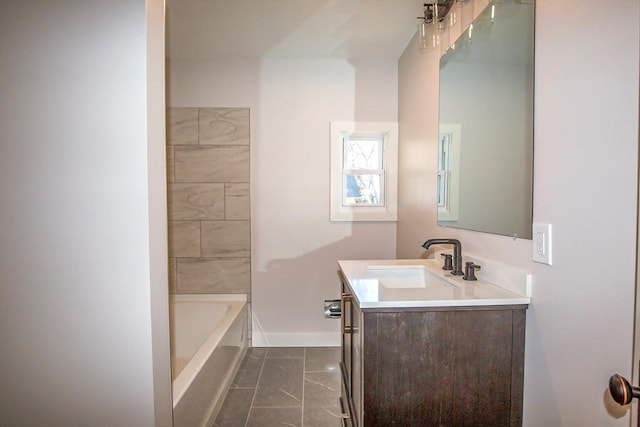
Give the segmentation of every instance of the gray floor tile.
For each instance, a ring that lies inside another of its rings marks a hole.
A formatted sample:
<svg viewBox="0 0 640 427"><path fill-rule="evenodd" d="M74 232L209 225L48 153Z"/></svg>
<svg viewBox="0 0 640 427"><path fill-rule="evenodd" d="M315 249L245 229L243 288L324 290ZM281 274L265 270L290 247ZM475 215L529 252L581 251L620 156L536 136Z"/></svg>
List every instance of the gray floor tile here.
<svg viewBox="0 0 640 427"><path fill-rule="evenodd" d="M243 427L246 425L255 391L255 388L246 388L242 389L229 389L227 396L222 406L214 424L214 427Z"/></svg>
<svg viewBox="0 0 640 427"><path fill-rule="evenodd" d="M268 349L266 358L303 358L304 356L305 348L301 347L272 347Z"/></svg>
<svg viewBox="0 0 640 427"><path fill-rule="evenodd" d="M265 360L254 400L253 407L283 407L302 406L303 376L303 362L302 358L293 358L267 358Z"/></svg>
<svg viewBox="0 0 640 427"><path fill-rule="evenodd" d="M319 347L307 348L250 348L239 369L216 420L215 427L269 427L273 426L328 427L341 427L341 412L338 399L341 389L339 367L340 349L335 347Z"/></svg>
<svg viewBox="0 0 640 427"><path fill-rule="evenodd" d="M309 406L305 405L303 416L303 427L342 427L341 418L341 410L332 407L314 406ZM337 401L337 397L334 399ZM339 405L336 405L337 408Z"/></svg>
<svg viewBox="0 0 640 427"><path fill-rule="evenodd" d="M339 363L341 355L341 349L338 347L310 347L305 349L305 372L314 371L330 371L339 370Z"/></svg>
<svg viewBox="0 0 640 427"><path fill-rule="evenodd" d="M294 408L252 408L247 425L247 427L302 427L302 407L296 407Z"/></svg>
<svg viewBox="0 0 640 427"><path fill-rule="evenodd" d="M341 410L338 399L341 388L341 377L339 371L318 372L305 372L305 376L303 402L303 427L335 427L341 425Z"/></svg>
<svg viewBox="0 0 640 427"><path fill-rule="evenodd" d="M338 402L337 397L339 397L341 389L341 377L339 372L335 371L331 372L306 372L304 376L305 377L304 388L304 404L309 405L313 404L327 406L337 406Z"/></svg>
<svg viewBox="0 0 640 427"><path fill-rule="evenodd" d="M245 357L237 373L232 382L231 388L253 387L257 386L258 381L262 367L267 352L267 348L249 348Z"/></svg>

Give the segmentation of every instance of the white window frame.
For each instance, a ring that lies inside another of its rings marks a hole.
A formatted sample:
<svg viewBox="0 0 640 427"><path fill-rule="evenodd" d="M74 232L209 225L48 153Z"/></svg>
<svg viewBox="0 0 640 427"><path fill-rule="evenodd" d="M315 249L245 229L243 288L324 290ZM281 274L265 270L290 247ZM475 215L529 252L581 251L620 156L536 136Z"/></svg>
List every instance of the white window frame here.
<svg viewBox="0 0 640 427"><path fill-rule="evenodd" d="M398 125L394 122L331 122L331 151L330 220L338 222L374 221L397 221L397 187ZM382 142L382 170L366 170L374 174L380 174L382 178L381 203L374 205L356 205L343 203L344 180L347 173L364 173L363 169L355 171L344 169L344 141L351 136L355 138L366 136L380 138Z"/></svg>
<svg viewBox="0 0 640 427"><path fill-rule="evenodd" d="M439 130L438 153L438 186L437 190L438 212L438 221L457 221L459 217L459 194L460 172L461 132L461 124L440 124Z"/></svg>

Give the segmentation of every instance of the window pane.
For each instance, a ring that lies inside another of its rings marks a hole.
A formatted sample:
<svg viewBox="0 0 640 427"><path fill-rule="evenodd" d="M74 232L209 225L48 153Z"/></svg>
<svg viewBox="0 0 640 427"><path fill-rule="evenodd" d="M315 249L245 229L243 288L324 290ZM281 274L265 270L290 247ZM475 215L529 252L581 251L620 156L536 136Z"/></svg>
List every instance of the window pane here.
<svg viewBox="0 0 640 427"><path fill-rule="evenodd" d="M382 169L381 160L381 139L369 137L361 137L355 138L353 137L345 138L344 145L344 169Z"/></svg>
<svg viewBox="0 0 640 427"><path fill-rule="evenodd" d="M437 186L437 195L438 207L447 208L449 192L449 173L451 160L450 159L450 149L451 141L450 143L451 135L449 134L441 134L438 146L439 155Z"/></svg>
<svg viewBox="0 0 640 427"><path fill-rule="evenodd" d="M343 194L343 205L360 205L379 206L384 204L383 195L381 191L382 185L382 176L375 174L345 174Z"/></svg>

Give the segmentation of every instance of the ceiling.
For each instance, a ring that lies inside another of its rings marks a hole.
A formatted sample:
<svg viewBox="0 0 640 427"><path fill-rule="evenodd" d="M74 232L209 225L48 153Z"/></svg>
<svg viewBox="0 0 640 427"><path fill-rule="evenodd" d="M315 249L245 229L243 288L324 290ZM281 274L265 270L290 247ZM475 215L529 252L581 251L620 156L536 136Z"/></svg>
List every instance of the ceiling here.
<svg viewBox="0 0 640 427"><path fill-rule="evenodd" d="M173 59L202 59L246 57L313 58L399 58L405 48L417 30L418 17L422 12L422 0L167 0L167 57Z"/></svg>

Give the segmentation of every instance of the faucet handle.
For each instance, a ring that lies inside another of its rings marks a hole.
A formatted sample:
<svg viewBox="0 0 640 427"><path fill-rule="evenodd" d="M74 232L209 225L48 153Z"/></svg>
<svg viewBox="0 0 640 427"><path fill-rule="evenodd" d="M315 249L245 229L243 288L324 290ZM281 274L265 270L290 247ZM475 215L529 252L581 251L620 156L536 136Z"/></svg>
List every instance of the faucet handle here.
<svg viewBox="0 0 640 427"><path fill-rule="evenodd" d="M465 265L465 273L462 278L464 280L472 281L476 281L477 277L475 275L475 270L482 268L478 265L471 262L466 262Z"/></svg>
<svg viewBox="0 0 640 427"><path fill-rule="evenodd" d="M453 270L452 256L451 254L441 253L441 256L444 257L444 264L442 268L444 270Z"/></svg>

